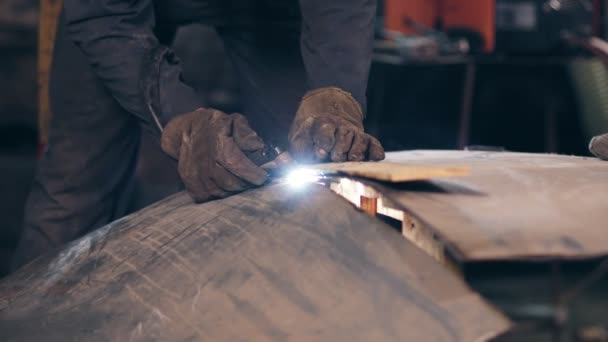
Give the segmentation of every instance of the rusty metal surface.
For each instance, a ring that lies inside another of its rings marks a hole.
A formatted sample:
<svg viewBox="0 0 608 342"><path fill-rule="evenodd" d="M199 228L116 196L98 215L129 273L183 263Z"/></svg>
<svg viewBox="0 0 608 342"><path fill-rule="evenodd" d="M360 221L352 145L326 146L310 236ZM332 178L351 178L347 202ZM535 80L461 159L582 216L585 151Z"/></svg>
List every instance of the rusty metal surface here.
<svg viewBox="0 0 608 342"><path fill-rule="evenodd" d="M283 183L197 206L184 193L174 196L86 236L55 255L49 255L0 283L0 341L130 340L137 341L160 340L183 341L199 340L390 341L485 341L507 330L510 325L508 320L467 287L462 280L413 246L391 227L361 212L326 189L315 185L296 189Z"/></svg>

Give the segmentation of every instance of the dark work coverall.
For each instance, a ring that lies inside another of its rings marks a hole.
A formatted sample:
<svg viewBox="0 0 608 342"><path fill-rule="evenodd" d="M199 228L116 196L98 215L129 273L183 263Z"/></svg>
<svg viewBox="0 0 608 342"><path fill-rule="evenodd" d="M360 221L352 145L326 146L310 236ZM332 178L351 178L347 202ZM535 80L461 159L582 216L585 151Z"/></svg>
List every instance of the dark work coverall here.
<svg viewBox="0 0 608 342"><path fill-rule="evenodd" d="M40 163L26 207L26 220L13 265L18 266L47 251L79 237L124 215L119 202L134 172L141 126L159 135L161 127L176 115L194 110L202 106L193 89L183 82L179 60L167 47L163 37L170 37L177 26L190 23L204 23L215 27L239 76L245 112L253 129L266 141L285 147L290 124L302 95L308 90L329 86L337 86L351 93L365 109L365 95L371 56L376 0L95 0L65 0L57 34L51 76L51 109L53 114L48 145Z"/></svg>

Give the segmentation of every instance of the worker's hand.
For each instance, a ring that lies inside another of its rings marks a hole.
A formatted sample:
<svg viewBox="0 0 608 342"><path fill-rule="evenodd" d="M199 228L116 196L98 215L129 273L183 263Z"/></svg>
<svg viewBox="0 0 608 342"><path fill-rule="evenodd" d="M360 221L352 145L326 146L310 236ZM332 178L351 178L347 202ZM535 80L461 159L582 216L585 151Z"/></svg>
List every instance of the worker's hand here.
<svg viewBox="0 0 608 342"><path fill-rule="evenodd" d="M289 134L290 151L294 158L301 162L322 162L330 160L334 162L373 160L376 161L384 159L385 155L383 147L377 139L364 132L363 121L363 114L359 104L349 93L333 87L308 92L303 98L291 127Z"/></svg>
<svg viewBox="0 0 608 342"><path fill-rule="evenodd" d="M597 136L592 139L589 145L589 149L592 154L597 157L604 160L608 160L608 133L603 135Z"/></svg>
<svg viewBox="0 0 608 342"><path fill-rule="evenodd" d="M227 196L265 183L268 177L267 173L248 158L246 154L254 154L264 148L264 142L249 126L246 118L240 114L226 114L220 111L209 109L201 109L175 117L164 129L161 140L161 145L163 150L178 161L178 171L188 191L196 202L200 202Z"/></svg>

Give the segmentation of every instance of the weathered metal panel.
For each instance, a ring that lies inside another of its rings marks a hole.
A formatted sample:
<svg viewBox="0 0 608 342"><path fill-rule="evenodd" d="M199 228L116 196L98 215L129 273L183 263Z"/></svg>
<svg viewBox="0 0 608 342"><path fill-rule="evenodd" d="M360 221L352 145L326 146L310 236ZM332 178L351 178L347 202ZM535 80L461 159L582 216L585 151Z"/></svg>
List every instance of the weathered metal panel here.
<svg viewBox="0 0 608 342"><path fill-rule="evenodd" d="M485 341L509 328L508 320L486 303L457 277L412 245L391 227L361 212L326 189L315 185L295 191L286 184L276 184L222 200L195 206L185 194L177 195L103 228L75 242L48 261L39 260L0 283L0 341L95 341L99 340L168 341L254 341L277 340L312 341Z"/></svg>

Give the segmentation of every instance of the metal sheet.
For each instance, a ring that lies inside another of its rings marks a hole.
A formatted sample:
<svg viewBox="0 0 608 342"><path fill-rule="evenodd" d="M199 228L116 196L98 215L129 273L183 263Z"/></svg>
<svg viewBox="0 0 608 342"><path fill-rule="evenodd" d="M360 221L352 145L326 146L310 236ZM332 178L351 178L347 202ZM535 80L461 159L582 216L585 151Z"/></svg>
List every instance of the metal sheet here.
<svg viewBox="0 0 608 342"><path fill-rule="evenodd" d="M391 227L361 212L326 189L315 185L296 189L286 184L277 184L219 201L194 206L185 194L177 195L105 227L75 242L56 255L50 255L0 283L0 340L39 341L153 340L190 341L281 340L312 341L485 341L510 328L508 320L467 287L462 280L413 246Z"/></svg>
<svg viewBox="0 0 608 342"><path fill-rule="evenodd" d="M534 258L587 258L608 254L608 163L597 159L555 155L494 152L445 151L413 151L388 154L387 161L404 165L425 166L465 165L471 167L471 173L464 177L434 180L420 183L396 185L377 183L371 184L400 208L415 216L447 245L454 255L464 261Z"/></svg>

